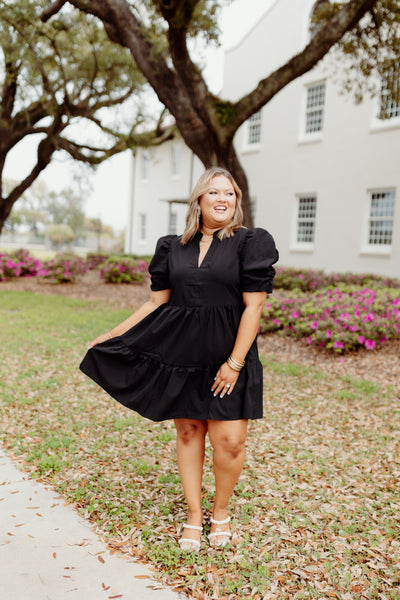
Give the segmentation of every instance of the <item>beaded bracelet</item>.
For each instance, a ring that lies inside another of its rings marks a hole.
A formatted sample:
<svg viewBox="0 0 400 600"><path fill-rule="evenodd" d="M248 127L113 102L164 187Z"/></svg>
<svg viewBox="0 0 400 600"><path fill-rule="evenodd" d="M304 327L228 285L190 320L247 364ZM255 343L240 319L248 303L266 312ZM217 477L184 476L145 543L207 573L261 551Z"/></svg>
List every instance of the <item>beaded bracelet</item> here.
<svg viewBox="0 0 400 600"><path fill-rule="evenodd" d="M245 364L245 362L242 363L236 359L231 355L230 355L226 361L229 366L229 367L238 372L240 372L243 367Z"/></svg>

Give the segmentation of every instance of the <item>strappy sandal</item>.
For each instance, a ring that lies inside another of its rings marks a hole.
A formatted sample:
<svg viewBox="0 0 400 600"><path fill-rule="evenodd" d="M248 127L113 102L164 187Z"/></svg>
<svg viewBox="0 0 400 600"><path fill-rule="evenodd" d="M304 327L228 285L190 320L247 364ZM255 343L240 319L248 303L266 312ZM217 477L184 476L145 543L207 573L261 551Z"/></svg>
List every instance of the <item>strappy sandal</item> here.
<svg viewBox="0 0 400 600"><path fill-rule="evenodd" d="M219 548L225 547L228 543L231 536L231 531L220 531L218 529L214 532L213 532L208 535L210 546L214 547ZM219 521L215 520L212 516L210 520L212 524L217 525L224 525L230 522L230 518L229 515L226 519ZM222 539L217 539L222 536L225 537Z"/></svg>
<svg viewBox="0 0 400 600"><path fill-rule="evenodd" d="M181 538L177 541L181 549L182 550L190 552L195 552L195 553L199 552L200 547L201 545L200 541L194 539L186 538ZM202 532L202 526L197 526L188 524L184 524L183 529L187 528L186 529L198 531ZM192 546L190 547L184 548L183 549L182 544L189 544Z"/></svg>

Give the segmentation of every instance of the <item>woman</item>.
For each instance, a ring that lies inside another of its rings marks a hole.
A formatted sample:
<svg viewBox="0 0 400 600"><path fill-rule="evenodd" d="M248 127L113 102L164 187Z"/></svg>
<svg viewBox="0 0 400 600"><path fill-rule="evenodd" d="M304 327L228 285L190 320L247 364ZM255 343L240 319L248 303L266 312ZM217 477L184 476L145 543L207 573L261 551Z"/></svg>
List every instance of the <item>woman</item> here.
<svg viewBox="0 0 400 600"><path fill-rule="evenodd" d="M188 515L179 544L183 550L199 551L203 519L201 492L206 433L212 445L216 489L209 539L211 546L224 547L230 538L228 504L243 466L248 419L262 418L262 369L258 356L256 338L260 318L267 294L272 291L272 283L275 271L272 266L279 258L272 236L264 229L247 229L242 226L241 191L229 172L220 168L211 168L201 176L191 195L183 236L168 235L160 239L149 267L152 281L150 300L125 321L93 341L81 365L82 370L122 404L155 421L174 419L177 433L177 459L185 496L188 506Z"/></svg>

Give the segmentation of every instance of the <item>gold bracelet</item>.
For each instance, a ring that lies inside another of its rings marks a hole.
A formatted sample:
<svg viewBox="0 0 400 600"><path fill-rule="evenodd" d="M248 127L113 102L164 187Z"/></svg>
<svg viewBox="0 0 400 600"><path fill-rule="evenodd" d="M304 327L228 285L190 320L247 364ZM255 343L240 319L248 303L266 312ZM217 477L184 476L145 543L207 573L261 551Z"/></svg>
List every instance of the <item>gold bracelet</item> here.
<svg viewBox="0 0 400 600"><path fill-rule="evenodd" d="M235 358L231 355L230 354L230 359L239 366L243 367L245 365L245 361L242 362Z"/></svg>
<svg viewBox="0 0 400 600"><path fill-rule="evenodd" d="M230 355L226 361L229 367L238 372L240 372L243 367L245 364L245 362L242 363L236 359L231 355Z"/></svg>

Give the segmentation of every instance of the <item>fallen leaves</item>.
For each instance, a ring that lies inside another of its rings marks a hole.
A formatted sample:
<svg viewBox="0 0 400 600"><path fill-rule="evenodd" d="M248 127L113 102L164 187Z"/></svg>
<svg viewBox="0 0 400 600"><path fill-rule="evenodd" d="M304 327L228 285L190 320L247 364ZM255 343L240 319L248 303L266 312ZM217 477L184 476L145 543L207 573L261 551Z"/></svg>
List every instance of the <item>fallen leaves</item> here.
<svg viewBox="0 0 400 600"><path fill-rule="evenodd" d="M214 490L210 444L207 444L202 502L207 516L201 551L194 557L181 553L176 543L178 526L185 520L185 504L176 464L173 423L153 424L122 408L80 377L77 366L84 340L120 319L121 315L81 303L63 304L42 298L25 297L23 302L12 296L13 305L19 302L18 319L7 318L9 333L0 331L0 341L8 359L0 367L0 385L4 393L0 417L3 443L24 460L32 475L52 484L92 522L106 539L110 552L154 565L161 580L199 600L252 598L256 600L284 600L336 598L340 600L397 600L400 596L400 547L399 524L400 443L399 359L394 352L369 354L366 368L359 355L341 361L305 352L294 341L288 352L285 339L272 340L265 357L265 419L250 423L246 464L231 501L232 544L222 552L211 551L206 542ZM38 323L43 336L37 338ZM101 589L112 594L104 583Z"/></svg>

